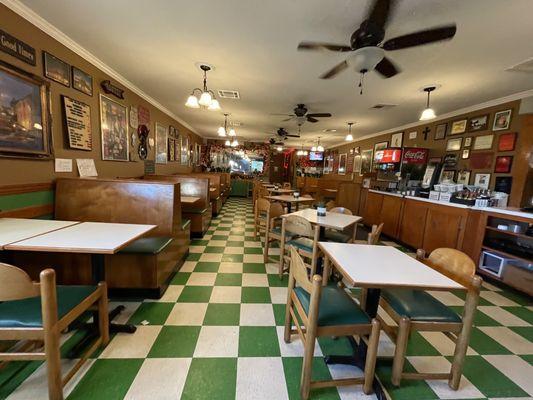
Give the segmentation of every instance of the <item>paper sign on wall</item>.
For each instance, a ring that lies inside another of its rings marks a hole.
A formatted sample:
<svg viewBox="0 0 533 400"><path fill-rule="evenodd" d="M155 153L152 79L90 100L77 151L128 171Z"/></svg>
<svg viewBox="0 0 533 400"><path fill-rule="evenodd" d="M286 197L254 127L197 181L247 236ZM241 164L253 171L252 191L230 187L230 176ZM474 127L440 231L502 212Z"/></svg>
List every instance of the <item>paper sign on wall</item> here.
<svg viewBox="0 0 533 400"><path fill-rule="evenodd" d="M72 168L73 164L72 163L72 159L66 159L56 158L55 161L55 172L72 172Z"/></svg>
<svg viewBox="0 0 533 400"><path fill-rule="evenodd" d="M76 159L78 170L80 177L94 177L98 176L94 161L94 159Z"/></svg>

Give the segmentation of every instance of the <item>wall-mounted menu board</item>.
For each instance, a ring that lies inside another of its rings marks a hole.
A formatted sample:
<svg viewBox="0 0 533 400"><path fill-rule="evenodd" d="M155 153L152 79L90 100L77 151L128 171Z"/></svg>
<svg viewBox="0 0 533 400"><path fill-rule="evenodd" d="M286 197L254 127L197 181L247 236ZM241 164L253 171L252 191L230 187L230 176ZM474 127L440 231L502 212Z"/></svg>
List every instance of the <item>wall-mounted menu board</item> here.
<svg viewBox="0 0 533 400"><path fill-rule="evenodd" d="M92 142L91 123L90 106L84 103L63 95L64 112L70 148L84 150L92 150Z"/></svg>

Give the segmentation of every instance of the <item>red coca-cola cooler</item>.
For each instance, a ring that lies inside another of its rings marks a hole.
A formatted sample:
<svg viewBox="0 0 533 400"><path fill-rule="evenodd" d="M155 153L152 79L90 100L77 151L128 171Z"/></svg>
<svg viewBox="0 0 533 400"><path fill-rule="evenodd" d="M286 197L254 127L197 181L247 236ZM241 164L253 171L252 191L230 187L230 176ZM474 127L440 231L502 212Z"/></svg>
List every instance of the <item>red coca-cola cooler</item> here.
<svg viewBox="0 0 533 400"><path fill-rule="evenodd" d="M424 175L428 160L429 154L429 149L423 148L404 148L402 160L401 173L401 177L410 181L421 181Z"/></svg>

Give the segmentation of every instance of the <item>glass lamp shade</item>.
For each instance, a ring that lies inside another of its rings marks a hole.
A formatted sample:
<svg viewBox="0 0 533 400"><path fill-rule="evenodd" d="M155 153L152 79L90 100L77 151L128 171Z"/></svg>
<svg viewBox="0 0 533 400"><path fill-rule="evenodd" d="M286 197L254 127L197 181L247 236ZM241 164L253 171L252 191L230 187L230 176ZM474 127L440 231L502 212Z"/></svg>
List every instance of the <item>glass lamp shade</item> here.
<svg viewBox="0 0 533 400"><path fill-rule="evenodd" d="M304 150L303 153L304 156L307 156L308 155L308 151Z"/></svg>
<svg viewBox="0 0 533 400"><path fill-rule="evenodd" d="M323 152L324 151L324 147L320 145L317 147L317 151L319 152Z"/></svg>
<svg viewBox="0 0 533 400"><path fill-rule="evenodd" d="M280 152L284 149L283 148L282 146L278 146L277 149L278 152Z"/></svg>
<svg viewBox="0 0 533 400"><path fill-rule="evenodd" d="M420 120L423 121L430 120L436 118L436 115L433 109L431 108L428 108L424 109L420 117Z"/></svg>
<svg viewBox="0 0 533 400"><path fill-rule="evenodd" d="M236 136L236 132L235 129L231 128L230 129L228 134L231 138L232 137Z"/></svg>
<svg viewBox="0 0 533 400"><path fill-rule="evenodd" d="M348 134L345 138L345 141L352 141L354 140L352 134Z"/></svg>
<svg viewBox="0 0 533 400"><path fill-rule="evenodd" d="M212 100L208 107L208 110L220 110L221 108L219 103L217 99L212 99Z"/></svg>
<svg viewBox="0 0 533 400"><path fill-rule="evenodd" d="M199 104L198 99L197 97L191 94L188 98L186 103L184 105L190 108L199 108Z"/></svg>
<svg viewBox="0 0 533 400"><path fill-rule="evenodd" d="M316 146L312 146L311 150L312 152L316 152L317 151L317 147Z"/></svg>
<svg viewBox="0 0 533 400"><path fill-rule="evenodd" d="M357 49L353 54L347 61L357 72L366 71L372 71L379 62L383 59L384 55L384 51L382 48L375 46L368 46Z"/></svg>
<svg viewBox="0 0 533 400"><path fill-rule="evenodd" d="M212 101L212 97L210 93L208 92L203 92L198 102L201 106L205 106L206 107L210 106Z"/></svg>
<svg viewBox="0 0 533 400"><path fill-rule="evenodd" d="M239 143L238 142L235 138L231 144L231 147L237 147Z"/></svg>
<svg viewBox="0 0 533 400"><path fill-rule="evenodd" d="M225 144L226 146L230 146L231 144L232 143L228 140L226 140Z"/></svg>
<svg viewBox="0 0 533 400"><path fill-rule="evenodd" d="M226 131L224 127L220 126L217 131L218 135L218 136L225 137L226 135Z"/></svg>

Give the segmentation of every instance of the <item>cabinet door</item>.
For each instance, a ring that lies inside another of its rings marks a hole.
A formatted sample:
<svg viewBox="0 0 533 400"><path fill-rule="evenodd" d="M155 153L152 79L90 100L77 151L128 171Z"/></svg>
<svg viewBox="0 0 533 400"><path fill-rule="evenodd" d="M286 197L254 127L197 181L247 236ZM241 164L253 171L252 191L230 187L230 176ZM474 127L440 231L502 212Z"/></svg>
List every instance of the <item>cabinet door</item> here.
<svg viewBox="0 0 533 400"><path fill-rule="evenodd" d="M382 204L381 213L381 220L384 224L383 229L383 233L393 238L397 238L398 228L402 207L403 199L398 197L384 195Z"/></svg>
<svg viewBox="0 0 533 400"><path fill-rule="evenodd" d="M458 241L461 231L464 226L465 213L460 209L458 210L451 207L440 206L437 208L429 208L427 215L423 247L428 253L437 248L458 248Z"/></svg>
<svg viewBox="0 0 533 400"><path fill-rule="evenodd" d="M381 223L381 212L384 195L379 194L370 192L369 191L366 200L366 204L364 216L363 215L365 224L370 225L377 224Z"/></svg>
<svg viewBox="0 0 533 400"><path fill-rule="evenodd" d="M402 219L400 229L400 240L404 243L411 246L416 249L422 248L423 244L428 207L422 202L414 200L406 200L404 206Z"/></svg>

